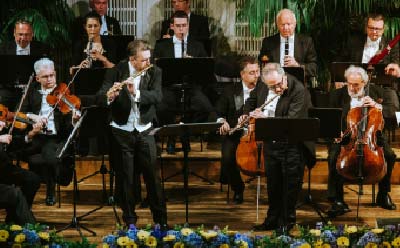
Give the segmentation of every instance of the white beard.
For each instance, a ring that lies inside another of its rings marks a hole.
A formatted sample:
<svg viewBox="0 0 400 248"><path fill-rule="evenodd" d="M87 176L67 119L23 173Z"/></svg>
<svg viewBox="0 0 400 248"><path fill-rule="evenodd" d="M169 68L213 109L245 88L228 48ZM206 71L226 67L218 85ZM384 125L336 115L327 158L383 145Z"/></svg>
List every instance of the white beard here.
<svg viewBox="0 0 400 248"><path fill-rule="evenodd" d="M352 93L348 87L347 91L348 89L348 93L351 98L360 98L364 96L364 88L362 88L356 93Z"/></svg>

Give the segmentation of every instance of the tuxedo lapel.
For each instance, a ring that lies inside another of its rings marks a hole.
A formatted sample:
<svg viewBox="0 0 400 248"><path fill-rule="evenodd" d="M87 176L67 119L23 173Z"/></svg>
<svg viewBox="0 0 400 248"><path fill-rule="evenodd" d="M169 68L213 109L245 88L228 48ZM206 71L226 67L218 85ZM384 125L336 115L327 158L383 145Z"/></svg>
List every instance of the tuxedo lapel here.
<svg viewBox="0 0 400 248"><path fill-rule="evenodd" d="M244 103L244 96L242 83L241 82L239 83L235 83L234 101L235 105L235 110L237 111L241 109L243 107Z"/></svg>

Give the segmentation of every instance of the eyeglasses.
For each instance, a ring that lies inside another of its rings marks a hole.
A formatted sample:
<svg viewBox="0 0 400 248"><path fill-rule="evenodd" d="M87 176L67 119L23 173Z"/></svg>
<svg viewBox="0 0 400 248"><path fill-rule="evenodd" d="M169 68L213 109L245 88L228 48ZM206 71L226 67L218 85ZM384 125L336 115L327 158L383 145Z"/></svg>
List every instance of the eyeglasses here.
<svg viewBox="0 0 400 248"><path fill-rule="evenodd" d="M39 76L39 78L44 79L54 78L55 77L55 73L53 73L51 74Z"/></svg>
<svg viewBox="0 0 400 248"><path fill-rule="evenodd" d="M367 30L368 28L369 30L379 32L383 30L385 28L381 28L375 27L367 26Z"/></svg>
<svg viewBox="0 0 400 248"><path fill-rule="evenodd" d="M268 85L268 89L273 90L277 89L278 88L283 88L283 82L282 81L278 83L273 85Z"/></svg>
<svg viewBox="0 0 400 248"><path fill-rule="evenodd" d="M185 28L189 25L185 24L174 24L174 27L179 28Z"/></svg>

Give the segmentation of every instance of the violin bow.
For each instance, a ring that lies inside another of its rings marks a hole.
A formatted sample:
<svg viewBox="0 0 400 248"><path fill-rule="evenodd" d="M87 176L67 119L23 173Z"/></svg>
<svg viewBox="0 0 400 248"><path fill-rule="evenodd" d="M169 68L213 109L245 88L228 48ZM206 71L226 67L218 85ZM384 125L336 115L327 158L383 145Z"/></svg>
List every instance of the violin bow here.
<svg viewBox="0 0 400 248"><path fill-rule="evenodd" d="M32 83L34 77L34 73L33 72L29 78L29 80L22 96L17 109L15 112L14 118L13 119L12 124L8 132L9 135L11 135L13 131L18 114L20 111L25 98L26 98L27 93L31 83Z"/></svg>
<svg viewBox="0 0 400 248"><path fill-rule="evenodd" d="M386 55L390 53L391 49L399 42L400 38L400 33L396 35L395 38L391 40L388 44L380 53L373 56L368 63L368 65L374 65L380 62Z"/></svg>

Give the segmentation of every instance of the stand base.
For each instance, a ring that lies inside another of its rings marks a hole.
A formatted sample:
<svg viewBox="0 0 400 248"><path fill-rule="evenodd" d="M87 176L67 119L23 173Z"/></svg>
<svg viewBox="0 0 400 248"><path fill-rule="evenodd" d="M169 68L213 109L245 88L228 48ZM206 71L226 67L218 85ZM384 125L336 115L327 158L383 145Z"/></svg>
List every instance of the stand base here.
<svg viewBox="0 0 400 248"><path fill-rule="evenodd" d="M96 236L96 232L95 232L81 224L80 225L80 220L94 212L100 210L102 207L103 206L99 207L90 211L83 215L78 217L74 216L71 221L68 225L58 230L56 230L56 234L57 233L64 231L68 229L74 229L79 232L80 236L83 237L83 234L81 230L82 229L92 234L92 236Z"/></svg>
<svg viewBox="0 0 400 248"><path fill-rule="evenodd" d="M214 183L215 182L202 176L197 174L198 173L193 172L189 172L189 175L191 175L201 179L205 182L210 183L208 184L213 185ZM172 178L180 175L184 175L183 169L182 171L178 172L163 179L163 182L167 182L168 180Z"/></svg>

